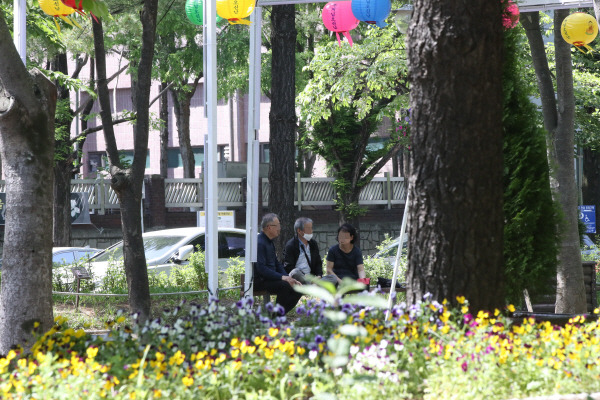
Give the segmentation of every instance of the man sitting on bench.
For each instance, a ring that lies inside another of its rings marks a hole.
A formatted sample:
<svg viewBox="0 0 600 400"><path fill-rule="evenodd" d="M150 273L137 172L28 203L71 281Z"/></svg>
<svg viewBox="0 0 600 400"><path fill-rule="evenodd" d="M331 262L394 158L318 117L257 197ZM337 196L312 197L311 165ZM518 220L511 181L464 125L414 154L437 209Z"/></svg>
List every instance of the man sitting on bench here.
<svg viewBox="0 0 600 400"><path fill-rule="evenodd" d="M284 308L286 314L295 307L302 295L294 290L292 286L302 284L288 275L283 266L277 259L273 239L279 236L281 229L279 220L277 215L273 213L269 213L263 216L261 224L262 232L258 235L257 244L257 261L254 268L254 286L256 290L263 290L273 294L277 295L276 302Z"/></svg>

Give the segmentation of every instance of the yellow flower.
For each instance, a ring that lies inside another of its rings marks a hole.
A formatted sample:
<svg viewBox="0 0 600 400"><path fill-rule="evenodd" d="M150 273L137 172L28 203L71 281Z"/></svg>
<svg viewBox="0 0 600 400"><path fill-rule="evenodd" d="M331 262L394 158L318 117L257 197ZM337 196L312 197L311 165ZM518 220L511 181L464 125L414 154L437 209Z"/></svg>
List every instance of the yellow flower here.
<svg viewBox="0 0 600 400"><path fill-rule="evenodd" d="M268 332L269 336L274 337L278 334L279 330L278 328L271 327Z"/></svg>
<svg viewBox="0 0 600 400"><path fill-rule="evenodd" d="M194 380L193 378L188 376L184 376L182 379L182 383L187 387L191 386L194 382Z"/></svg>
<svg viewBox="0 0 600 400"><path fill-rule="evenodd" d="M509 304L507 307L508 311L512 312L516 312L514 311L516 310L513 304Z"/></svg>
<svg viewBox="0 0 600 400"><path fill-rule="evenodd" d="M96 356L98 352L98 348L96 347L91 347L86 350L86 351L88 358L92 359Z"/></svg>
<svg viewBox="0 0 600 400"><path fill-rule="evenodd" d="M125 321L126 319L126 317L124 316L120 316L116 321L117 323L121 323Z"/></svg>
<svg viewBox="0 0 600 400"><path fill-rule="evenodd" d="M458 303L460 304L464 304L466 299L465 298L464 296L457 296L456 298Z"/></svg>
<svg viewBox="0 0 600 400"><path fill-rule="evenodd" d="M153 395L155 398L159 398L162 397L162 393L161 390L157 389L156 389L154 390L153 391Z"/></svg>
<svg viewBox="0 0 600 400"><path fill-rule="evenodd" d="M130 394L129 392L129 398L132 400L136 399L136 394L135 392L131 392Z"/></svg>

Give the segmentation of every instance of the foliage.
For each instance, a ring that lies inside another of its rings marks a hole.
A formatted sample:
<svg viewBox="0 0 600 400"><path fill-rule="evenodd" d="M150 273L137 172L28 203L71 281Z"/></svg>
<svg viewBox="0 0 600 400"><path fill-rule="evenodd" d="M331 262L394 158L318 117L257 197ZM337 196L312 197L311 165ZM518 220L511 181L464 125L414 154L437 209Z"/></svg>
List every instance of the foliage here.
<svg viewBox="0 0 600 400"><path fill-rule="evenodd" d="M205 254L200 249L199 245L197 251L193 252L190 256L188 260L189 265L194 271L196 275L197 282L198 288L201 290L208 288L208 274L205 267Z"/></svg>
<svg viewBox="0 0 600 400"><path fill-rule="evenodd" d="M543 293L549 290L548 279L556 273L557 247L557 209L552 200L549 181L548 162L546 154L545 132L540 125L539 114L529 99L521 77L526 66L518 63L517 56L513 50L523 44L523 30L514 28L505 32L505 59L503 85L504 91L504 208L506 224L504 230L504 247L506 287L508 302L520 303L523 289L528 289L530 293Z"/></svg>
<svg viewBox="0 0 600 400"><path fill-rule="evenodd" d="M204 308L193 304L185 314L180 307L165 310L161 318L140 325L121 314L107 324L111 331L104 338L70 328L66 319L58 318L54 328L40 336L29 355L13 349L0 362L0 389L4 398L62 398L67 386L70 393L85 393L88 398L176 398L289 399L294 398L379 399L385 396L396 399L500 399L572 393L591 393L600 390L600 364L595 356L600 350L600 330L597 322L576 316L563 329L547 322L535 323L532 319L512 320L496 310L472 315L464 298L458 298L459 307L455 308L429 300L409 307L402 303L394 307L388 320L382 309L346 304L336 307L321 301L310 300L299 313L304 317L317 317L311 327L297 327L278 314L281 310L270 305L263 309L241 301L229 308L214 302ZM333 312L343 316L336 320L325 317ZM161 323L166 319L175 321L168 324ZM344 352L346 357L334 357Z"/></svg>
<svg viewBox="0 0 600 400"><path fill-rule="evenodd" d="M378 257L377 253L384 251L389 246L393 243L393 239L386 234L385 238L376 248L377 250L376 255L364 257L364 265L366 276L376 280L379 277L388 279L392 279L394 266L387 257ZM403 282L406 280L407 260L406 252L403 252L400 257L399 261L398 282ZM395 257L396 253L395 251L389 254L390 257Z"/></svg>
<svg viewBox="0 0 600 400"><path fill-rule="evenodd" d="M362 40L357 41L352 48L345 45L340 47L333 41L317 47L314 57L306 70L313 76L297 98L302 129L299 146L324 158L335 179L333 184L336 195L335 200L343 220L351 220L363 214L365 210L357 205L360 191L398 150L401 144L394 134L388 139L381 138L382 146L369 146L369 140L379 127L384 116L395 118L398 110L407 106L408 96L405 48L398 31L393 25L384 29L366 29Z"/></svg>

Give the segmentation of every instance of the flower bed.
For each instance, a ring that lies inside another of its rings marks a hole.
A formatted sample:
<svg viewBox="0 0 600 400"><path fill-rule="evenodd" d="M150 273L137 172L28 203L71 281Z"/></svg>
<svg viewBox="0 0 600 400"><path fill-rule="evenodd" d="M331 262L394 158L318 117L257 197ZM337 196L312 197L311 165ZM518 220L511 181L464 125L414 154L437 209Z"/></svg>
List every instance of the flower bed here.
<svg viewBox="0 0 600 400"><path fill-rule="evenodd" d="M335 308L321 301L310 300L296 311L301 317L293 324L288 324L279 306L255 307L250 300L225 308L215 301L206 307L192 306L183 316L180 309L166 310L165 315L176 320L167 326L158 319L139 326L135 323L113 330L103 338L68 328L68 321L59 318L52 329L40 336L28 356L17 350L0 359L0 398L58 399L71 397L130 399L185 398L232 399L401 399L502 399L559 393L595 392L600 389L600 332L597 322L586 322L579 316L562 328L526 319L515 325L499 311L471 314L464 299L462 307L454 308L428 300L416 306L397 305L387 321L383 309L346 304ZM122 324L127 318L122 315L115 322Z"/></svg>

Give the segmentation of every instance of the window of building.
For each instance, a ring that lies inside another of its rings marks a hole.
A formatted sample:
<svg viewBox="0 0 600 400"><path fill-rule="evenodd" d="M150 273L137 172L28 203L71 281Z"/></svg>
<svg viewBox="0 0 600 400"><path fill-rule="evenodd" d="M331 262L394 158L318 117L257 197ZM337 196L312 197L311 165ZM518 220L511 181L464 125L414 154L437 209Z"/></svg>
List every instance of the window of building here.
<svg viewBox="0 0 600 400"><path fill-rule="evenodd" d="M269 145L268 143L263 143L265 144L260 144L260 156L259 156L261 164L262 163L269 163L270 160Z"/></svg>
<svg viewBox="0 0 600 400"><path fill-rule="evenodd" d="M119 153L124 162L128 163L130 166L133 162L134 156L134 151L132 150L120 150ZM146 159L146 163L145 168L150 168L150 151L148 148Z"/></svg>
<svg viewBox="0 0 600 400"><path fill-rule="evenodd" d="M171 148L167 150L168 168L175 168L182 167L183 163L180 150L179 148ZM204 161L204 147L193 147L192 149L194 154L195 166L201 166Z"/></svg>

